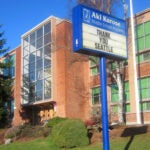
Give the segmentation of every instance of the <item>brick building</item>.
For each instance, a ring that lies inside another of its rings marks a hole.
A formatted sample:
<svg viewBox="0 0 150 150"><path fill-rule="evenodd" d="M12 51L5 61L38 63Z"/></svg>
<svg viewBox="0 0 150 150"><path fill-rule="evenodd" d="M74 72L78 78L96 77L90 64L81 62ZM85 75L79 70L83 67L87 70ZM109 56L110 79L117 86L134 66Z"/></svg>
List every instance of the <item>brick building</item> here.
<svg viewBox="0 0 150 150"><path fill-rule="evenodd" d="M90 57L86 55L74 53L72 51L72 26L70 22L54 17L50 17L38 25L21 36L22 41L20 46L10 52L15 55L14 96L14 110L13 124L16 125L25 122L30 122L33 124L38 124L41 122L56 116L75 118L80 118L83 120L87 120L99 110L100 89L99 84L98 58L94 58L95 62L92 62ZM142 123L150 123L150 46L150 9L148 9L135 16L136 27L135 28L136 34L137 64L140 101L140 110ZM136 123L136 107L133 79L133 74L135 73L133 70L132 48L131 39L130 21L128 21L128 61L126 61L122 67L122 71L124 87L124 100L125 108L124 115L127 124L131 124ZM108 84L107 88L108 92L108 104L110 121L112 122L117 120L118 103L118 91L116 83L112 82L111 77L108 75ZM113 70L115 67L114 62L111 65Z"/></svg>

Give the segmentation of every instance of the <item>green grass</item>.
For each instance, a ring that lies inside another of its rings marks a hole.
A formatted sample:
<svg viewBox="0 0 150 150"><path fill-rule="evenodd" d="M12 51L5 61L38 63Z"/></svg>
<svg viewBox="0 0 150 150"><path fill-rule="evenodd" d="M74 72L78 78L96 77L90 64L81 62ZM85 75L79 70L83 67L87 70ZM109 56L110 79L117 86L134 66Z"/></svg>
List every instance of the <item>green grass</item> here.
<svg viewBox="0 0 150 150"><path fill-rule="evenodd" d="M131 137L119 137L111 140L110 143L110 149L113 150L146 150L150 149L150 133L146 133L148 134L141 134ZM34 140L26 142L15 142L8 145L0 145L0 150L62 150L54 146L54 144L50 141L48 137L46 138L41 138ZM90 145L86 147L70 149L73 150L102 150L102 143L97 143Z"/></svg>
<svg viewBox="0 0 150 150"><path fill-rule="evenodd" d="M51 143L53 142L50 142L48 138L40 138L38 139L26 142L16 142L6 145L0 145L0 150L50 150L48 149L55 150L60 150L60 149L56 147Z"/></svg>

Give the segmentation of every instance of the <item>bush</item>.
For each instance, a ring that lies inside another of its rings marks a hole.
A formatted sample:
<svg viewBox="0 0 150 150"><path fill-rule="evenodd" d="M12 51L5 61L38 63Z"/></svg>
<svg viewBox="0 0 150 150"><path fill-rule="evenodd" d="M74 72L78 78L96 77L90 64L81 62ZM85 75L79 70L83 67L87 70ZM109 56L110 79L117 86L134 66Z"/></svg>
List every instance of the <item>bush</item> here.
<svg viewBox="0 0 150 150"><path fill-rule="evenodd" d="M85 146L89 144L89 141L87 135L87 130L84 124L81 120L73 119L69 119L67 120L62 122L58 124L52 128L51 139L55 145L61 148L69 148Z"/></svg>
<svg viewBox="0 0 150 150"><path fill-rule="evenodd" d="M46 127L36 126L27 125L23 125L22 127L21 125L21 135L19 136L24 137L39 137L44 136L45 137L49 135L50 131L50 129Z"/></svg>
<svg viewBox="0 0 150 150"><path fill-rule="evenodd" d="M9 128L5 134L5 138L9 138L13 139L14 142L16 139L27 137L29 138L34 137L39 137L43 136L44 137L48 136L50 132L50 128L38 126L24 125L20 125L22 126L15 126L11 128Z"/></svg>
<svg viewBox="0 0 150 150"><path fill-rule="evenodd" d="M5 137L6 139L11 138L11 139L14 138L15 139L20 135L21 131L19 127L20 126L16 126L14 127L13 127L7 130L6 134L5 132Z"/></svg>
<svg viewBox="0 0 150 150"><path fill-rule="evenodd" d="M45 125L48 127L52 128L59 123L68 119L69 118L56 117L53 118L47 121L49 122Z"/></svg>

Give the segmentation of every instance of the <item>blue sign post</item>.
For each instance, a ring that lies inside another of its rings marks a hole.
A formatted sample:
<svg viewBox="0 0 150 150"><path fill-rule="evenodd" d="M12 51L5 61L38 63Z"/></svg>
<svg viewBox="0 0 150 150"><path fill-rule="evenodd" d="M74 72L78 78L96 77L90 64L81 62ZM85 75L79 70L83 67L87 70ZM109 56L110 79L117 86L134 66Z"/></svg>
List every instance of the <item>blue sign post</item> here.
<svg viewBox="0 0 150 150"><path fill-rule="evenodd" d="M102 118L102 131L103 135L102 133L103 141L103 150L108 150L110 149L109 142L109 134L108 130L109 128L108 119L108 115L107 100L107 86L106 71L106 58L104 57L100 57L99 62L100 72L101 88L101 98L102 96L101 102Z"/></svg>
<svg viewBox="0 0 150 150"><path fill-rule="evenodd" d="M90 55L97 56L100 58L100 65L99 63L100 69L100 74L101 92L102 100L101 98L102 118L102 123L103 143L103 150L109 150L110 147L109 144L108 119L107 97L107 87L106 62L106 58L113 59L126 59L127 57L126 33L126 25L124 20L118 19L114 17L94 9L81 5L77 5L73 10L73 19L72 17L73 25L73 48L74 52L76 52Z"/></svg>

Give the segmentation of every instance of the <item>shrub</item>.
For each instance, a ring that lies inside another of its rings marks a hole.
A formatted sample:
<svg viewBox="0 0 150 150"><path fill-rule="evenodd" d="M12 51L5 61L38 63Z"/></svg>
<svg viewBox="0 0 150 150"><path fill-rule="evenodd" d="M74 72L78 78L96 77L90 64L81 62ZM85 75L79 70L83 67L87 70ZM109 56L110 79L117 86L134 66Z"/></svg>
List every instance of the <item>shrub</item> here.
<svg viewBox="0 0 150 150"><path fill-rule="evenodd" d="M47 121L49 122L45 125L48 127L52 128L59 123L63 121L67 120L67 118L57 117L55 117L53 118Z"/></svg>
<svg viewBox="0 0 150 150"><path fill-rule="evenodd" d="M13 127L7 130L6 134L5 132L5 137L6 139L11 138L15 138L15 139L20 135L21 131L19 127L20 126L17 126Z"/></svg>
<svg viewBox="0 0 150 150"><path fill-rule="evenodd" d="M25 125L21 127L21 137L37 137L44 136L44 137L48 136L49 132L50 134L50 129L46 127L37 126Z"/></svg>
<svg viewBox="0 0 150 150"><path fill-rule="evenodd" d="M24 125L20 125L22 126L15 126L7 130L7 132L5 134L5 138L10 138L14 140L12 141L14 141L19 138L28 137L28 138L35 137L39 137L43 136L44 137L48 136L50 132L50 128L38 126Z"/></svg>
<svg viewBox="0 0 150 150"><path fill-rule="evenodd" d="M87 135L87 130L84 124L81 120L73 119L69 119L67 120L62 122L58 124L52 128L51 139L56 146L63 148L69 148L85 146L89 144L89 141Z"/></svg>

